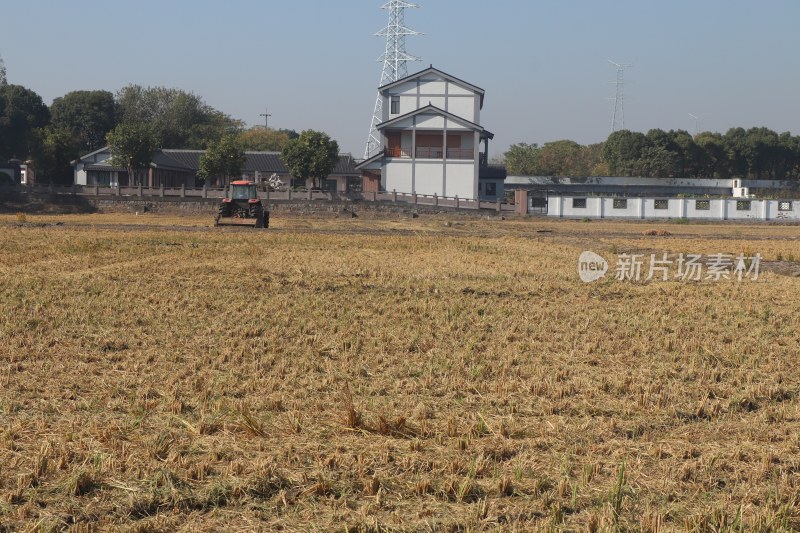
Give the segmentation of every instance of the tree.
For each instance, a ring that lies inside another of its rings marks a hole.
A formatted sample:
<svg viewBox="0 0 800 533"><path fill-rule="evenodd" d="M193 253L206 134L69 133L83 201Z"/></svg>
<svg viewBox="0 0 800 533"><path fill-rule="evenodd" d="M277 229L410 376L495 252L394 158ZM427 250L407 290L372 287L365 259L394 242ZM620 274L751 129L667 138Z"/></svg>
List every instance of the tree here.
<svg viewBox="0 0 800 533"><path fill-rule="evenodd" d="M158 148L193 148L202 149L221 139L223 135L241 130L242 123L215 109L208 105L197 95L173 88L157 87L144 88L138 85L129 85L118 92L116 97L119 121L123 123L149 124L152 128Z"/></svg>
<svg viewBox="0 0 800 533"><path fill-rule="evenodd" d="M747 133L742 127L729 129L722 138L726 153L727 173L729 177L737 177L746 178L749 170L749 163L748 161L750 148L747 142Z"/></svg>
<svg viewBox="0 0 800 533"><path fill-rule="evenodd" d="M151 161L152 155L156 148L156 140L152 130L147 124L122 124L117 125L106 137L112 156L111 161L113 165L127 168L130 185L136 185L143 184L143 177L141 171L148 168Z"/></svg>
<svg viewBox="0 0 800 533"><path fill-rule="evenodd" d="M72 132L66 129L49 126L40 131L42 136L40 152L35 159L37 180L66 185L72 184L74 176L71 161L77 158L80 151L75 137Z"/></svg>
<svg viewBox="0 0 800 533"><path fill-rule="evenodd" d="M315 187L317 185L316 180L326 178L337 164L339 148L337 142L333 140L325 133L312 130L304 130L299 137L290 141L282 152L282 159L294 177L305 180L312 178Z"/></svg>
<svg viewBox="0 0 800 533"><path fill-rule="evenodd" d="M227 185L230 178L240 175L242 167L246 164L246 158L244 152L235 135L225 135L217 142L212 142L207 149L205 154L200 157L198 173L198 176L204 179L217 178L221 179L223 185Z"/></svg>
<svg viewBox="0 0 800 533"><path fill-rule="evenodd" d="M531 176L540 175L538 163L540 149L537 144L518 143L509 147L509 150L504 153L505 164L509 175Z"/></svg>
<svg viewBox="0 0 800 533"><path fill-rule="evenodd" d="M37 93L20 85L0 85L0 159L5 160L11 157L27 159L35 155L39 149L40 135L38 130L46 126L50 120L50 114L47 107Z"/></svg>
<svg viewBox="0 0 800 533"><path fill-rule="evenodd" d="M626 130L619 130L610 134L603 145L602 152L603 160L607 163L609 171L612 175L631 176L641 175L642 150L648 146L647 138L643 133Z"/></svg>
<svg viewBox="0 0 800 533"><path fill-rule="evenodd" d="M608 176L609 172L608 165L603 161L602 154L603 143L596 143L588 145L581 146L581 157L584 167L588 169L588 176Z"/></svg>
<svg viewBox="0 0 800 533"><path fill-rule="evenodd" d="M55 99L50 109L52 118L51 125L56 128L69 131L75 137L80 152L87 153L101 148L105 145L107 133L117 125L117 112L113 94L107 91L99 90L92 91L74 91Z"/></svg>
<svg viewBox="0 0 800 533"><path fill-rule="evenodd" d="M680 167L680 160L678 155L674 152L660 145L649 145L642 149L640 160L637 165L638 172L641 176L652 177L667 178L675 176Z"/></svg>
<svg viewBox="0 0 800 533"><path fill-rule="evenodd" d="M539 151L538 158L539 173L542 175L559 176L588 176L588 168L581 157L581 146L576 142L569 140L560 140L551 142L545 143Z"/></svg>
<svg viewBox="0 0 800 533"><path fill-rule="evenodd" d="M780 162L780 166L775 175L777 179L798 179L798 166L800 163L800 137L792 136L790 132L785 132L780 134L779 139L780 151L781 155Z"/></svg>
<svg viewBox="0 0 800 533"><path fill-rule="evenodd" d="M722 135L718 133L706 132L702 132L697 135L695 139L695 143L699 151L697 176L705 178L716 178L727 179L729 176L729 168L726 149Z"/></svg>
<svg viewBox="0 0 800 533"><path fill-rule="evenodd" d="M0 86L8 85L7 84L7 73L5 65L3 60L1 56L0 58Z"/></svg>
<svg viewBox="0 0 800 533"><path fill-rule="evenodd" d="M255 151L282 151L291 139L289 132L285 130L276 130L261 126L257 126L241 132L238 136L238 140L243 149Z"/></svg>

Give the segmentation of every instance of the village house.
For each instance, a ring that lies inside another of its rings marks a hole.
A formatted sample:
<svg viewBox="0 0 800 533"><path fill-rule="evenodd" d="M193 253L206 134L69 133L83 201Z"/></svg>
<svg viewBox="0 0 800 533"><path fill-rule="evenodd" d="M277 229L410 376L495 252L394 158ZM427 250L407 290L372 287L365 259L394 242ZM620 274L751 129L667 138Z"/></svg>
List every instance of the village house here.
<svg viewBox="0 0 800 533"><path fill-rule="evenodd" d="M197 176L200 158L205 152L201 150L171 149L161 149L153 153L142 187L198 187L201 182ZM128 186L129 182L127 169L113 165L111 153L108 146L85 155L73 162L75 185ZM246 161L239 177L261 183L266 183L274 175L289 186L310 188L313 186L310 179L305 182L292 177L290 172L281 159L279 152L261 152L249 151L245 153ZM356 162L350 154L340 154L339 159L333 170L321 184L322 189L329 192L361 192L362 184L362 172L356 169ZM218 180L212 180L205 185L211 187L222 187Z"/></svg>
<svg viewBox="0 0 800 533"><path fill-rule="evenodd" d="M504 196L503 185L507 170L502 166L488 164L488 144L494 135L480 125L480 115L484 100L484 90L431 66L426 69L378 88L382 99L383 121L377 126L382 142L382 149L355 167L365 173L364 191L380 190L475 199L495 200Z"/></svg>

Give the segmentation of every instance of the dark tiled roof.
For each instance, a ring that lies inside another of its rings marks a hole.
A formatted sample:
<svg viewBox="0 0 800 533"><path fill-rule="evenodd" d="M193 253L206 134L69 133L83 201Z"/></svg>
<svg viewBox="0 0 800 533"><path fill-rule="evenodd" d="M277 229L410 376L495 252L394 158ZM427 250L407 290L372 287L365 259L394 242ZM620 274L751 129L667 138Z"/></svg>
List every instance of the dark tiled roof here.
<svg viewBox="0 0 800 533"><path fill-rule="evenodd" d="M372 156L358 163L355 168L358 169L363 169L367 166L373 163L382 159L385 155L384 151L380 150L379 152Z"/></svg>
<svg viewBox="0 0 800 533"><path fill-rule="evenodd" d="M507 170L505 166L501 165L497 165L489 164L491 165L481 166L479 170L479 179L505 179L507 176Z"/></svg>
<svg viewBox="0 0 800 533"><path fill-rule="evenodd" d="M244 172L253 171L257 171L267 173L289 174L289 170L285 165L282 160L279 152L245 152L246 162L243 168Z"/></svg>
<svg viewBox="0 0 800 533"><path fill-rule="evenodd" d="M335 175L360 175L360 172L356 168L356 162L351 154L339 154L339 160L331 173Z"/></svg>
<svg viewBox="0 0 800 533"><path fill-rule="evenodd" d="M205 150L190 150L162 149L154 154L152 161L158 166L181 168L188 170L197 170L199 167L199 162L200 156L204 154Z"/></svg>

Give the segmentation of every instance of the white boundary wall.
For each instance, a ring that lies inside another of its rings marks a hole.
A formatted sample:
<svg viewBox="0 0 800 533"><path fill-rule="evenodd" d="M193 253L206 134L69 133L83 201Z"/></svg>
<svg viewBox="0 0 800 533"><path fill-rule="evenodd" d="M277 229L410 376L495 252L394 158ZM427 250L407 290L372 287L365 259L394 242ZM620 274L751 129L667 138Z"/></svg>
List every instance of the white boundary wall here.
<svg viewBox="0 0 800 533"><path fill-rule="evenodd" d="M800 220L800 200L734 199L670 198L626 198L571 196L549 196L547 216L563 218L667 219L672 218L731 220Z"/></svg>

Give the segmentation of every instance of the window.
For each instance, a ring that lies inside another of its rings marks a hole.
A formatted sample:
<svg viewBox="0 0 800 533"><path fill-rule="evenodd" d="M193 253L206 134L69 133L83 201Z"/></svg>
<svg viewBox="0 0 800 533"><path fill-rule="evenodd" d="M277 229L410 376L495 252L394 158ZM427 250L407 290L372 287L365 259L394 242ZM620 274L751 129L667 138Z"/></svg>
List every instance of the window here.
<svg viewBox="0 0 800 533"><path fill-rule="evenodd" d="M87 181L88 185L109 186L111 185L111 173L102 171L88 171L87 176L88 176Z"/></svg>
<svg viewBox="0 0 800 533"><path fill-rule="evenodd" d="M780 201L778 206L778 210L781 211L792 211L792 202L790 201Z"/></svg>
<svg viewBox="0 0 800 533"><path fill-rule="evenodd" d="M485 187L486 195L487 196L496 196L497 194L497 184L492 182L493 183L486 183Z"/></svg>
<svg viewBox="0 0 800 533"><path fill-rule="evenodd" d="M257 197L256 189L254 185L231 185L231 198L235 200L245 200ZM167 179L170 181L169 185L171 185L171 179Z"/></svg>
<svg viewBox="0 0 800 533"><path fill-rule="evenodd" d="M698 210L710 210L710 201L708 200L696 200L695 203L695 209Z"/></svg>
<svg viewBox="0 0 800 533"><path fill-rule="evenodd" d="M627 207L627 199L617 198L616 197L613 201L613 208L616 209L626 209Z"/></svg>
<svg viewBox="0 0 800 533"><path fill-rule="evenodd" d="M533 208L547 208L547 197L529 197L530 205Z"/></svg>
<svg viewBox="0 0 800 533"><path fill-rule="evenodd" d="M391 96L391 114L399 114L400 112L400 97L398 96Z"/></svg>
<svg viewBox="0 0 800 533"><path fill-rule="evenodd" d="M572 207L575 208L586 208L586 198L573 198L572 201Z"/></svg>
<svg viewBox="0 0 800 533"><path fill-rule="evenodd" d="M737 211L749 211L751 208L751 202L749 201L744 200L740 200L736 202L736 207Z"/></svg>
<svg viewBox="0 0 800 533"><path fill-rule="evenodd" d="M666 199L657 199L655 200L654 201L654 208L660 210L668 209L668 200Z"/></svg>

